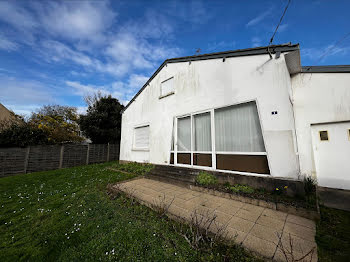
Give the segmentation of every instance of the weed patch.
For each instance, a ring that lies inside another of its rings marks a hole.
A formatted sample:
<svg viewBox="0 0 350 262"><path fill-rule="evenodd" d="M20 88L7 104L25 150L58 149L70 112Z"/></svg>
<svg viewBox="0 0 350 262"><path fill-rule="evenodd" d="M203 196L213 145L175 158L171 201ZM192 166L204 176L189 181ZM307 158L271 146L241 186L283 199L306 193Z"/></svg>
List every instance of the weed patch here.
<svg viewBox="0 0 350 262"><path fill-rule="evenodd" d="M214 185L218 183L218 179L213 175L209 173L201 171L197 176L196 179L196 181L199 185L206 186Z"/></svg>

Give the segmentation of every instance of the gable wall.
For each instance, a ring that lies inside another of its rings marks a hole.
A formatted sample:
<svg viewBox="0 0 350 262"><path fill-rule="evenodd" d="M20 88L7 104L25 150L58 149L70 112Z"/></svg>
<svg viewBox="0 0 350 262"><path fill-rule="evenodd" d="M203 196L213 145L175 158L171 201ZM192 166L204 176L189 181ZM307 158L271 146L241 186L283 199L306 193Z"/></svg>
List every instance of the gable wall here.
<svg viewBox="0 0 350 262"><path fill-rule="evenodd" d="M280 58L270 60L268 55L251 56L227 58L225 62L221 59L206 60L190 62L171 63L164 67L129 107L123 113L121 148L120 159L129 161L148 162L159 164L169 164L171 137L174 117L203 110L225 106L248 101L256 100L261 122L271 172L272 176L291 177L297 177L298 167L295 151L294 123L292 106L290 100L291 83L289 74L282 54ZM150 123L150 152L132 150L133 136L133 130L135 126ZM175 94L159 99L161 82L174 75ZM271 111L278 111L278 115L272 115Z"/></svg>

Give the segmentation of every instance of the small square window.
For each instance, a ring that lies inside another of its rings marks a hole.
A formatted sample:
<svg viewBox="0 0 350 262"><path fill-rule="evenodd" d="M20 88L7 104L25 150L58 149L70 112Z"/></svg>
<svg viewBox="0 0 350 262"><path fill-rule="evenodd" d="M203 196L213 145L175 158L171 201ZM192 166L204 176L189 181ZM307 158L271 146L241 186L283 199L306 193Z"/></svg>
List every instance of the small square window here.
<svg viewBox="0 0 350 262"><path fill-rule="evenodd" d="M319 131L320 139L322 141L328 141L329 140L328 135L328 131Z"/></svg>
<svg viewBox="0 0 350 262"><path fill-rule="evenodd" d="M173 94L174 94L175 89L174 84L174 78L172 77L166 80L161 83L161 87L160 98Z"/></svg>

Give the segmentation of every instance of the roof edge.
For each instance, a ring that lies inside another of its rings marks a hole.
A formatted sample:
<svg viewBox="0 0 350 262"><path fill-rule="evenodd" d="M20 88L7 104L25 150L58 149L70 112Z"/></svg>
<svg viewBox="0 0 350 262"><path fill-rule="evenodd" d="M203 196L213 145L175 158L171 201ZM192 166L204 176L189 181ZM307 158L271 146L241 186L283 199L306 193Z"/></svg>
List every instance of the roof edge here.
<svg viewBox="0 0 350 262"><path fill-rule="evenodd" d="M181 57L168 59L165 60L152 75L149 79L124 108L123 112L127 109L136 98L149 84L158 73L166 64L171 63L184 62L205 60L212 59L226 58L244 56L256 55L260 55L272 53L273 54L279 52L288 52L292 51L299 50L299 44L295 44L287 43L288 44L274 45L259 47L244 49L240 49L228 51L211 53L199 55Z"/></svg>
<svg viewBox="0 0 350 262"><path fill-rule="evenodd" d="M350 65L326 65L324 66L302 66L302 73L350 73Z"/></svg>

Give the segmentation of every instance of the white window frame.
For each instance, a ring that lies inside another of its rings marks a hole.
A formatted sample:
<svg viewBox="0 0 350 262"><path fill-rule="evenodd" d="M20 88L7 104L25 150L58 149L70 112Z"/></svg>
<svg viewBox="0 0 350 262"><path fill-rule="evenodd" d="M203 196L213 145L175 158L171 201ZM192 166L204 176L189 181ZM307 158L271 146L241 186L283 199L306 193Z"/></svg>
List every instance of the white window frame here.
<svg viewBox="0 0 350 262"><path fill-rule="evenodd" d="M135 151L149 151L150 139L150 124L148 123L144 124L142 124L140 125L134 126L133 131L133 140L132 144L133 142L132 150ZM136 147L135 142L135 138L136 132L134 131L138 128L144 128L142 127L147 127L149 128L148 141L149 139L148 146L149 147Z"/></svg>
<svg viewBox="0 0 350 262"><path fill-rule="evenodd" d="M173 76L169 78L168 78L165 80L161 82L160 87L160 94L159 99L160 99L164 98L173 94L175 94L175 84L174 82L175 80ZM172 79L173 83L173 90L165 94L162 93L162 84L170 80Z"/></svg>
<svg viewBox="0 0 350 262"><path fill-rule="evenodd" d="M261 174L257 173L226 170L216 169L216 154L247 155L266 155L267 157L269 170L270 168L269 155L267 150L260 114L259 107L256 99L254 99L232 104L225 105L217 107L179 116L175 116L174 127L174 150L170 149L170 153L174 153L174 162L173 166L188 167L195 168L199 169L212 170L229 173L246 175L263 176L270 176L270 174ZM224 152L220 151L216 151L215 144L215 110L227 107L243 104L250 102L255 102L257 109L258 116L264 144L265 152L244 152L226 151ZM208 113L209 111L211 118L211 133L212 151L205 152L193 150L194 146L193 118L194 115L205 113ZM190 116L191 118L191 151L177 151L177 119L187 117ZM212 154L212 167L209 167L193 165L193 153L197 153ZM177 163L177 153L191 153L191 165Z"/></svg>

